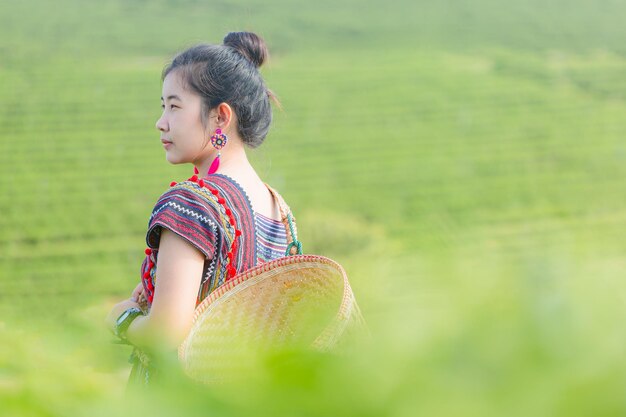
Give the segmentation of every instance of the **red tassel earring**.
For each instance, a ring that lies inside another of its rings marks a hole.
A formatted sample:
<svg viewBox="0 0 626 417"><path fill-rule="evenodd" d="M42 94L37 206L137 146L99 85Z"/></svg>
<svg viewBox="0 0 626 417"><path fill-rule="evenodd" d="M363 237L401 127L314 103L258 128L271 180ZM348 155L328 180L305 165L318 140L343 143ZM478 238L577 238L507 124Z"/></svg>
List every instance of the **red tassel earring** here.
<svg viewBox="0 0 626 417"><path fill-rule="evenodd" d="M218 170L220 163L220 158L221 154L220 150L226 145L228 139L226 135L222 133L221 128L217 128L215 134L210 138L212 144L218 151L218 155L213 161L208 171L208 175L214 174Z"/></svg>

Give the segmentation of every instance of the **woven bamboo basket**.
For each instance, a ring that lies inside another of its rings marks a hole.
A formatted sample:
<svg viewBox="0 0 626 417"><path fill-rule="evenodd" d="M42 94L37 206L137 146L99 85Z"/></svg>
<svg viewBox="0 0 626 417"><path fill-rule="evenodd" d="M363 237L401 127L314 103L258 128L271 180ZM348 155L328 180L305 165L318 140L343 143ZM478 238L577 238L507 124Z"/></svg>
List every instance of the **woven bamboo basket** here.
<svg viewBox="0 0 626 417"><path fill-rule="evenodd" d="M179 348L178 354L184 373L196 381L209 384L224 381L235 375L240 375L250 369L255 354L277 348L310 348L320 351L336 350L352 329L367 329L343 268L333 260L321 256L307 255L293 255L268 262L248 270L219 287L196 307L192 327L188 335Z"/></svg>

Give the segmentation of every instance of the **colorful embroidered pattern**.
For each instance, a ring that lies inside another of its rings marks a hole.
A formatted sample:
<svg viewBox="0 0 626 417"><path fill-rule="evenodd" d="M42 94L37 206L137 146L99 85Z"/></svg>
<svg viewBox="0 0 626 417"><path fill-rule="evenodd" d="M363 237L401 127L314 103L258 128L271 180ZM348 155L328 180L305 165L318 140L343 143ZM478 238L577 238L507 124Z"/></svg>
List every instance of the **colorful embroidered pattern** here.
<svg viewBox="0 0 626 417"><path fill-rule="evenodd" d="M275 220L255 212L255 216L258 242L257 257L258 263L267 262L284 256L288 245L286 229L281 221Z"/></svg>

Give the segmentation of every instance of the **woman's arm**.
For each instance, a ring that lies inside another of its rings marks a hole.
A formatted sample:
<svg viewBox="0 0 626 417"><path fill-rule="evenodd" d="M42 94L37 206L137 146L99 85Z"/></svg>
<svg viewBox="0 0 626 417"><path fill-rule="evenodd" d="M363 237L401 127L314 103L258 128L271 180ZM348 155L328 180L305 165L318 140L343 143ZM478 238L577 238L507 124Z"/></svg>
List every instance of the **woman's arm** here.
<svg viewBox="0 0 626 417"><path fill-rule="evenodd" d="M130 325L127 331L126 336L129 342L137 346L166 351L176 350L184 340L190 330L201 280L205 258L204 254L183 238L166 228L162 228L156 267L155 292L149 315L137 317Z"/></svg>

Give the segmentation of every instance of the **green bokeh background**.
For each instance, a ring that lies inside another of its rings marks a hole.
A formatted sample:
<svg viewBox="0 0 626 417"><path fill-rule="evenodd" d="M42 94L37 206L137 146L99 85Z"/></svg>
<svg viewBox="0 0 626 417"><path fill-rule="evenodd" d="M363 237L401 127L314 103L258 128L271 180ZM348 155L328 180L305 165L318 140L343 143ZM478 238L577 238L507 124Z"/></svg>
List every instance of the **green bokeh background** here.
<svg viewBox="0 0 626 417"><path fill-rule="evenodd" d="M164 415L453 416L622 416L626 414L626 257L626 190L626 1L506 2L492 0L408 1L127 1L0 2L0 416ZM112 344L102 321L112 304L127 296L138 281L149 211L171 180L187 179L192 167L168 165L154 125L160 113L161 69L176 52L198 42L218 43L231 30L252 30L266 39L272 57L261 73L282 102L265 145L249 154L261 177L282 192L296 214L305 252L326 255L344 264L374 341L346 359L303 353L267 361L262 385L249 384L234 396L228 391L196 391L180 380L132 408L121 399L129 368L127 347Z"/></svg>

